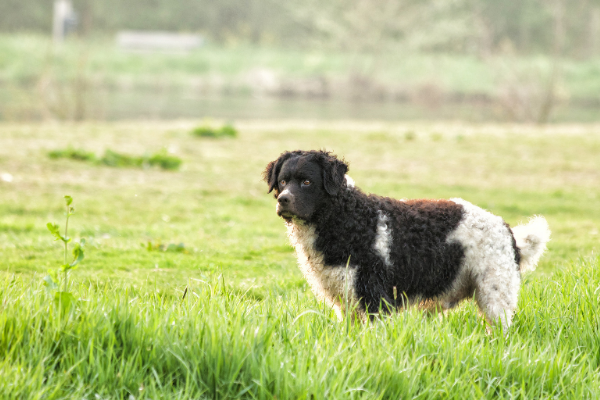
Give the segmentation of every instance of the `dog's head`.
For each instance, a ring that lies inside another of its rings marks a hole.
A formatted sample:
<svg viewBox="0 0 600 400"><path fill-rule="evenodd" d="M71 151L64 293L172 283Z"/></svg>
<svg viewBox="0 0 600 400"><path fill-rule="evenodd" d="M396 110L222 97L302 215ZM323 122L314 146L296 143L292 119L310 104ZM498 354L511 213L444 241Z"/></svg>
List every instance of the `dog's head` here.
<svg viewBox="0 0 600 400"><path fill-rule="evenodd" d="M345 175L348 170L348 164L326 151L294 151L282 153L278 159L269 163L262 175L269 186L269 193L273 191L278 201L277 208L278 215L289 221L294 217L304 220L311 220L317 210L330 199L338 194L345 184Z"/></svg>

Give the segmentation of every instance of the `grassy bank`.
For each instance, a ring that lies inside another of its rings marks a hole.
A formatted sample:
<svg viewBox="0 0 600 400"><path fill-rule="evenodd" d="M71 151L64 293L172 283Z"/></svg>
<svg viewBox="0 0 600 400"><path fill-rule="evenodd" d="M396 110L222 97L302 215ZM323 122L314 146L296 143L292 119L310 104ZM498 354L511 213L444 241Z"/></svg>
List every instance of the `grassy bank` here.
<svg viewBox="0 0 600 400"><path fill-rule="evenodd" d="M201 116L232 118L296 118L296 108L307 108L308 114L325 119L347 117L348 110L360 106L362 118L446 120L450 118L473 121L509 121L588 122L597 120L597 107L600 101L600 60L562 59L556 81L550 85L553 68L552 60L543 56L522 57L506 54L491 56L485 59L467 55L434 53L394 52L375 54L359 54L352 52L265 47L207 45L190 53L132 52L118 49L113 38L70 39L60 46L53 45L47 36L21 35L0 35L0 121L56 119L64 120L154 118L165 119ZM248 108L260 108L259 116L248 112ZM549 104L550 112L547 116L543 111Z"/></svg>
<svg viewBox="0 0 600 400"><path fill-rule="evenodd" d="M409 95L415 90L421 92L434 91L458 95L495 96L508 85L521 83L529 85L549 75L552 62L545 56L518 57L502 55L485 60L466 55L436 54L399 52L378 55L326 50L304 50L248 46L242 45L228 47L209 45L187 54L126 52L117 48L113 38L97 38L84 41L73 39L60 46L53 46L49 38L37 35L0 35L0 84L5 85L30 85L42 80L70 81L82 75L93 85L121 88L142 87L148 88L185 87L201 91L238 92L280 90L303 93L312 89L293 86L318 86L318 79L325 80L333 91L337 84L355 84L358 90L386 91L391 95ZM600 60L574 60L564 59L563 64L563 81L560 86L561 97L598 99L600 91Z"/></svg>
<svg viewBox="0 0 600 400"><path fill-rule="evenodd" d="M598 267L597 255L600 224L600 127L596 125L556 126L544 129L521 125L500 125L268 122L238 122L239 137L219 139L193 137L194 122L47 124L0 124L0 237L2 310L0 314L0 389L6 398L40 397L139 398L257 397L262 398L384 398L547 397L594 398L598 392ZM537 272L526 277L511 335L487 335L471 301L441 320L410 311L373 325L348 326L335 322L331 311L314 299L296 266L296 260L260 175L266 163L286 149L327 148L350 161L350 174L363 190L400 198L459 196L502 216L513 226L537 213L547 217L553 238ZM71 279L78 304L69 315L58 316L40 281L47 270L61 264L62 250L46 229L46 222L64 223L64 194L73 196L76 211L69 223L70 237L87 240L86 257ZM182 159L179 171L113 167L48 156L48 152L70 147L101 155L107 149L134 156L164 150Z"/></svg>

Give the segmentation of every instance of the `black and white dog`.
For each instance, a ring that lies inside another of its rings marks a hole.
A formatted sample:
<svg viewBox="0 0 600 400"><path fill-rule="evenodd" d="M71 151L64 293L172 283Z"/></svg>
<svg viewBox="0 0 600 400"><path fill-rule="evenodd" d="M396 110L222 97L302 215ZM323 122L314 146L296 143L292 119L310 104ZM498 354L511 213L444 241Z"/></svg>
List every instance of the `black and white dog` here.
<svg viewBox="0 0 600 400"><path fill-rule="evenodd" d="M268 164L263 176L277 199L277 214L285 220L290 241L295 248L300 268L316 296L333 306L339 319L343 317L344 304L350 303L363 315L409 304L415 304L445 310L454 307L462 300L474 296L480 309L491 324L500 319L504 327L509 328L517 304L521 272L534 269L551 235L544 217L535 217L527 224L511 229L502 219L462 199L440 200L398 200L363 193L346 174L349 165L326 151L294 151L283 153L278 159Z"/></svg>

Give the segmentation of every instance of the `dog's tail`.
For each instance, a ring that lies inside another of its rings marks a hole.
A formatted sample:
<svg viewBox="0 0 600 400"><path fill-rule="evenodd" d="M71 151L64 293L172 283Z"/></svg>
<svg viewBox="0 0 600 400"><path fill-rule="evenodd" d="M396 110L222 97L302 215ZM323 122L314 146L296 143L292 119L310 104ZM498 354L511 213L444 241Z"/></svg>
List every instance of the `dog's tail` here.
<svg viewBox="0 0 600 400"><path fill-rule="evenodd" d="M540 258L546 249L546 244L550 239L551 232L547 222L543 216L534 216L527 224L515 226L512 230L516 243L520 251L520 262L519 267L521 272L534 271Z"/></svg>

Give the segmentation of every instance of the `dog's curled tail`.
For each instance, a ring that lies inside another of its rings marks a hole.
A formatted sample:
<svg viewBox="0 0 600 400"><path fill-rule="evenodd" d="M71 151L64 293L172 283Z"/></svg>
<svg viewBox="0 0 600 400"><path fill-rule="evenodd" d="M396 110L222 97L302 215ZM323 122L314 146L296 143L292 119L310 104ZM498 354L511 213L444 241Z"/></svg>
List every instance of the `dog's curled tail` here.
<svg viewBox="0 0 600 400"><path fill-rule="evenodd" d="M515 226L512 230L518 249L519 248L521 257L519 266L520 272L534 271L540 258L546 249L546 244L550 239L551 232L547 222L543 216L533 216L527 224Z"/></svg>

